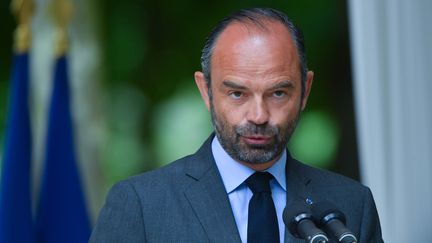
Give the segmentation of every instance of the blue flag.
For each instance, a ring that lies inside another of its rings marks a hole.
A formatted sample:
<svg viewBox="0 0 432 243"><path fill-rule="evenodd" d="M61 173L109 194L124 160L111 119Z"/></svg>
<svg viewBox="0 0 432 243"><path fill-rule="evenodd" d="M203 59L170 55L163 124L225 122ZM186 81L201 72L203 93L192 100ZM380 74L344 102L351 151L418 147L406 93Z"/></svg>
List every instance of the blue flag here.
<svg viewBox="0 0 432 243"><path fill-rule="evenodd" d="M31 195L30 191L31 171L31 159L32 155L31 142L31 134L29 112L29 58L27 53L22 54L16 54L14 58L11 85L11 91L9 99L8 116L6 131L5 147L3 160L0 190L0 242L23 243L29 243L34 242L34 233L31 206Z"/></svg>
<svg viewBox="0 0 432 243"><path fill-rule="evenodd" d="M66 56L57 58L55 67L53 88L49 111L46 142L45 165L39 202L36 221L37 239L39 243L56 243L60 242L65 243L72 243L88 242L90 234L90 226L84 200L83 193L81 189L79 175L74 147L73 128L71 120L69 88Z"/></svg>

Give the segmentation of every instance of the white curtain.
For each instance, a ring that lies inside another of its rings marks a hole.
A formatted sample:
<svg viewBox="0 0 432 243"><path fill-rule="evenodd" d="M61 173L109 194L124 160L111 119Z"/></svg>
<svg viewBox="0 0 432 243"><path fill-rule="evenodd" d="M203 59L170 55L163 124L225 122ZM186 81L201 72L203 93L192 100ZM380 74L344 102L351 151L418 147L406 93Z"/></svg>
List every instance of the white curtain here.
<svg viewBox="0 0 432 243"><path fill-rule="evenodd" d="M353 63L356 112L359 144L360 166L363 183L371 187L378 207L385 242L399 243L416 242L432 242L432 228L430 219L432 218L432 95L432 81L429 74L432 69L432 0L349 0L349 10Z"/></svg>

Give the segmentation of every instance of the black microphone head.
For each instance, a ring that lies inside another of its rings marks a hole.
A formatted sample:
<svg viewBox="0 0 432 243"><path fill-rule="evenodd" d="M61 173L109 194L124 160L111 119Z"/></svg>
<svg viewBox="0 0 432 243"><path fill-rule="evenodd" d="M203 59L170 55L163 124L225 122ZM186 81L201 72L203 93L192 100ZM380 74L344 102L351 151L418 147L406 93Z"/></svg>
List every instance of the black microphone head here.
<svg viewBox="0 0 432 243"><path fill-rule="evenodd" d="M285 224L288 228L291 234L296 237L301 238L298 231L297 230L297 226L302 220L307 219L308 219L312 220L312 215L311 210L307 204L301 200L297 199L299 200L294 200L290 202L289 203L285 208L283 212L283 220Z"/></svg>
<svg viewBox="0 0 432 243"><path fill-rule="evenodd" d="M344 214L339 210L337 208L334 204L328 201L320 201L322 202L317 202L311 205L311 210L313 217L315 221L319 226L319 227L323 227L325 225L330 221L334 219L338 219L339 220L344 224L346 224L346 219Z"/></svg>
<svg viewBox="0 0 432 243"><path fill-rule="evenodd" d="M323 202L318 202L311 205L311 209L314 219L318 226L322 228L332 237L339 242L346 242L353 243L357 242L357 238L355 236L346 226L346 219L344 214L339 210L338 210L336 206L331 203L327 201L321 201Z"/></svg>

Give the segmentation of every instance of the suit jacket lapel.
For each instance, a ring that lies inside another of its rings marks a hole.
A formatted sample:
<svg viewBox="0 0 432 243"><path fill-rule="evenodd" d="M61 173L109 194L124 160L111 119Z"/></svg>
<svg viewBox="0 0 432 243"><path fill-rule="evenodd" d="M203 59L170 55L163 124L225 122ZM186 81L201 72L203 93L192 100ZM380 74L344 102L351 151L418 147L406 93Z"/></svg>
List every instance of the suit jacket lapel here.
<svg viewBox="0 0 432 243"><path fill-rule="evenodd" d="M290 156L289 151L287 154L286 173L287 203L288 206L293 199L299 198L305 200L309 197L309 190L308 186L311 180L310 178L301 171L301 164ZM285 231L285 237L284 242L288 243L302 243L305 241L292 236L286 226Z"/></svg>
<svg viewBox="0 0 432 243"><path fill-rule="evenodd" d="M211 136L204 144L197 153L192 156L188 167L185 174L190 178L191 183L184 192L185 195L208 236L210 242L241 242L228 197L218 170L213 158L211 148L211 143L213 136Z"/></svg>
<svg viewBox="0 0 432 243"><path fill-rule="evenodd" d="M308 187L312 179L302 170L302 166L300 162L294 159L288 154L287 159L286 169L287 195L287 204L294 199L299 198L305 200L311 196L310 191Z"/></svg>

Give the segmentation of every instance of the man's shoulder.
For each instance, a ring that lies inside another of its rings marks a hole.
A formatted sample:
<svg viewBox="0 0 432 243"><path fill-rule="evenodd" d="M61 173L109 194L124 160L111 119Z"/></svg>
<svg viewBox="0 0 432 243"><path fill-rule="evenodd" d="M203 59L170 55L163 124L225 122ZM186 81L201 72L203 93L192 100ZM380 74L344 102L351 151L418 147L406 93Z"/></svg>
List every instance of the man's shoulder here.
<svg viewBox="0 0 432 243"><path fill-rule="evenodd" d="M187 168L190 167L194 160L193 155L189 155L182 158L176 160L168 164L161 167L132 176L125 180L135 186L154 186L159 187L165 185L169 185L173 183L177 183L185 176L187 172Z"/></svg>
<svg viewBox="0 0 432 243"><path fill-rule="evenodd" d="M339 174L331 171L316 167L294 160L294 166L297 173L304 177L304 178L310 186L329 187L348 187L360 189L366 189L366 186L355 180L344 175Z"/></svg>
<svg viewBox="0 0 432 243"><path fill-rule="evenodd" d="M128 178L122 181L118 182L115 186L121 185L131 187L139 194L157 193L159 195L163 191L170 192L172 193L182 191L200 178L205 175L214 168L214 161L211 149L211 141L213 137L213 133L196 152L176 160L159 168L142 173Z"/></svg>

